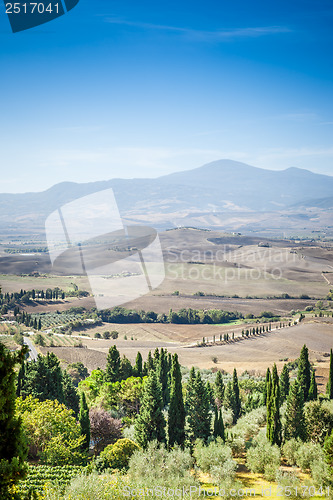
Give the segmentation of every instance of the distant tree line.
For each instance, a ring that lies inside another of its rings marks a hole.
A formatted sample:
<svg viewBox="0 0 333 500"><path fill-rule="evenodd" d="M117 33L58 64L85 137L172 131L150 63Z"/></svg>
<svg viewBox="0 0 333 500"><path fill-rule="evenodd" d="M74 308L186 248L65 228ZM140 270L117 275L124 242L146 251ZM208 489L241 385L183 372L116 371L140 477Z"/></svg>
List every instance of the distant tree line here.
<svg viewBox="0 0 333 500"><path fill-rule="evenodd" d="M14 309L14 314L16 315L19 309L19 305L28 303L31 301L40 300L38 299L47 300L52 300L65 299L66 295L64 291L57 287L53 289L49 288L46 291L42 290L37 290L33 289L28 291L21 289L20 292L8 293L0 293L0 305L2 314L7 314L8 310Z"/></svg>
<svg viewBox="0 0 333 500"><path fill-rule="evenodd" d="M239 319L243 319L242 313L236 312L230 312L216 309L212 310L198 310L189 308L187 309L183 308L176 312L171 309L168 314L158 314L152 311L140 311L130 310L120 307L114 307L116 308L99 311L98 314L102 320L102 321L112 323L154 323L152 322L163 323L190 324L216 324L227 323Z"/></svg>

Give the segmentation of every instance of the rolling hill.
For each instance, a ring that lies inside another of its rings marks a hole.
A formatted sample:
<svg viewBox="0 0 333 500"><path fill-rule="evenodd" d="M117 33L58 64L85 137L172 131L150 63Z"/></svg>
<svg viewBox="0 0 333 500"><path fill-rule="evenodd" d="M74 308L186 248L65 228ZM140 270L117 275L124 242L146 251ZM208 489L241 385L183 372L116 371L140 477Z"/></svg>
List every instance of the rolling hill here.
<svg viewBox="0 0 333 500"><path fill-rule="evenodd" d="M296 168L290 168L280 171L273 171L255 167L230 160L219 160L195 169L175 173L152 179L115 179L84 184L67 182L58 184L43 192L19 194L0 194L0 228L4 235L26 232L43 232L45 218L55 209L75 199L103 189L113 188L121 215L129 221L150 223L159 228L173 227L182 224L195 224L208 227L235 229L244 228L244 220L249 221L252 228L257 222L260 227L271 224L274 219L284 220L294 216L294 222L304 224L305 220L313 218L313 213L307 215L302 212L315 208L321 210L332 208L333 177L313 173L307 170ZM266 214L272 214L266 222Z"/></svg>

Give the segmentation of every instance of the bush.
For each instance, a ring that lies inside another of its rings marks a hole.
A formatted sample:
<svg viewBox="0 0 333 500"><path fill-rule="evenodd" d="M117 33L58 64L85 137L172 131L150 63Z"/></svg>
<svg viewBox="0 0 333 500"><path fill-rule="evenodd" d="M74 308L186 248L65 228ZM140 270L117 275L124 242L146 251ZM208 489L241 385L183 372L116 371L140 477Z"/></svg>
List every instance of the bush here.
<svg viewBox="0 0 333 500"><path fill-rule="evenodd" d="M298 439L293 438L285 442L282 449L283 454L286 459L287 463L290 465L296 465L297 461L297 452L302 443L299 439Z"/></svg>
<svg viewBox="0 0 333 500"><path fill-rule="evenodd" d="M188 449L182 450L177 446L168 452L163 444L159 444L156 440L148 443L146 450L135 451L130 460L127 476L130 485L134 485L137 491L141 488L145 488L148 484L153 491L149 498L156 499L162 497L154 492L154 487L179 488L188 488L195 485L199 490L199 482L192 476L190 472L193 465L193 460ZM199 491L191 496L194 499L200 499Z"/></svg>
<svg viewBox="0 0 333 500"><path fill-rule="evenodd" d="M196 440L193 455L199 468L204 472L208 472L212 475L216 482L224 481L229 478L234 479L236 472L236 464L232 458L232 451L230 447L224 444L221 438L217 438L217 440L211 442L207 447L202 440Z"/></svg>
<svg viewBox="0 0 333 500"><path fill-rule="evenodd" d="M307 442L302 444L299 448L296 453L296 463L302 470L304 472L311 470L312 462L319 462L325 460L324 452L318 443Z"/></svg>
<svg viewBox="0 0 333 500"><path fill-rule="evenodd" d="M331 432L333 428L333 414L332 409L328 406L317 401L312 401L305 404L304 412L306 427L308 441L317 442L323 444L325 436Z"/></svg>
<svg viewBox="0 0 333 500"><path fill-rule="evenodd" d="M292 499L303 498L306 496L303 492L304 491L301 487L301 483L299 478L293 473L285 472L278 471L275 478L278 485L278 487L282 488L286 494L284 498Z"/></svg>
<svg viewBox="0 0 333 500"><path fill-rule="evenodd" d="M263 474L270 481L273 473L273 468L275 471L275 475L280 465L280 451L277 445L271 445L267 440L265 435L261 434L254 443L252 447L247 451L247 465L250 470L255 473L259 473Z"/></svg>
<svg viewBox="0 0 333 500"><path fill-rule="evenodd" d="M319 461L312 461L310 466L310 470L313 484L318 488L328 486L332 484L332 471L329 465L323 460Z"/></svg>
<svg viewBox="0 0 333 500"><path fill-rule="evenodd" d="M134 451L139 450L139 446L131 440L127 439L120 439L113 444L109 445L103 450L99 456L96 461L96 469L101 472L102 471L109 468L122 470L128 467L129 460L132 455Z"/></svg>

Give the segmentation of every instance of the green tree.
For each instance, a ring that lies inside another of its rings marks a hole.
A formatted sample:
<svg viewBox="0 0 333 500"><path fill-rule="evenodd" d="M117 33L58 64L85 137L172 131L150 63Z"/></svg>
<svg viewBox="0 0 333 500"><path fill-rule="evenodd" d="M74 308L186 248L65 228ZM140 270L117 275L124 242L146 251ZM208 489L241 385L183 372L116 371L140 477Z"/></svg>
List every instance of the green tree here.
<svg viewBox="0 0 333 500"><path fill-rule="evenodd" d="M147 373L148 375L151 370L154 370L154 360L152 356L151 351L149 351L147 359Z"/></svg>
<svg viewBox="0 0 333 500"><path fill-rule="evenodd" d="M64 404L65 404L67 408L72 409L76 417L78 417L79 410L79 406L80 398L71 378L69 374L65 371L63 371L62 382L64 400Z"/></svg>
<svg viewBox="0 0 333 500"><path fill-rule="evenodd" d="M135 423L135 432L138 443L144 448L147 447L148 442L155 440L159 442L165 442L165 421L162 410L163 406L162 392L161 385L154 370L151 370L148 376L144 386L141 404L140 412Z"/></svg>
<svg viewBox="0 0 333 500"><path fill-rule="evenodd" d="M129 359L128 359L124 354L120 362L120 376L121 380L124 380L132 376L133 374L133 368Z"/></svg>
<svg viewBox="0 0 333 500"><path fill-rule="evenodd" d="M333 399L333 357L332 348L330 351L330 362L329 375L329 379L326 388L326 393L328 394L329 398L329 399Z"/></svg>
<svg viewBox="0 0 333 500"><path fill-rule="evenodd" d="M271 369L267 368L265 381L265 385L263 395L263 404L266 405L267 405L267 396L268 386L270 382L271 376L270 370Z"/></svg>
<svg viewBox="0 0 333 500"><path fill-rule="evenodd" d="M178 360L178 355L175 353L172 359L171 376L171 389L169 410L168 417L168 443L171 448L176 444L177 444L183 447L185 439L185 410L183 398L180 366Z"/></svg>
<svg viewBox="0 0 333 500"><path fill-rule="evenodd" d="M223 404L225 388L224 382L223 381L222 372L219 370L216 375L214 386L215 400L217 406L219 410Z"/></svg>
<svg viewBox="0 0 333 500"><path fill-rule="evenodd" d="M214 427L213 434L215 438L216 438L220 437L224 442L225 440L225 431L221 408L218 410L217 406L215 406L214 419Z"/></svg>
<svg viewBox="0 0 333 500"><path fill-rule="evenodd" d="M21 391L21 395L24 397L31 396L42 401L49 400L57 400L61 403L64 403L63 384L63 374L61 369L59 360L55 354L48 352L46 356L38 355L37 360L31 362L26 365L26 376Z"/></svg>
<svg viewBox="0 0 333 500"><path fill-rule="evenodd" d="M163 407L165 407L169 400L169 396L168 373L168 362L167 353L162 347L156 362L157 364L156 368L159 380L161 384L162 392L163 403Z"/></svg>
<svg viewBox="0 0 333 500"><path fill-rule="evenodd" d="M143 365L142 356L140 352L138 352L136 358L134 370L134 375L137 377L142 377L143 375Z"/></svg>
<svg viewBox="0 0 333 500"><path fill-rule="evenodd" d="M308 397L309 402L317 399L318 393L316 381L315 376L315 372L313 369L311 377L309 392Z"/></svg>
<svg viewBox="0 0 333 500"><path fill-rule="evenodd" d="M303 391L304 397L304 402L308 401L308 396L309 392L311 376L311 370L310 363L308 357L308 349L305 344L304 344L301 350L299 361L297 379L301 386Z"/></svg>
<svg viewBox="0 0 333 500"><path fill-rule="evenodd" d="M209 398L204 384L201 378L200 371L196 375L193 367L192 367L189 380L187 387L186 402L187 421L189 429L189 436L191 440L202 439L206 442L211 433L211 419Z"/></svg>
<svg viewBox="0 0 333 500"><path fill-rule="evenodd" d="M286 363L283 367L280 377L280 398L281 404L285 401L289 393L290 386L290 382L289 371L287 366Z"/></svg>
<svg viewBox="0 0 333 500"><path fill-rule="evenodd" d="M284 435L286 441L293 438L299 438L303 440L306 438L305 422L304 415L304 399L302 387L297 379L291 386L289 394L287 398L287 404L285 416L285 422Z"/></svg>
<svg viewBox="0 0 333 500"><path fill-rule="evenodd" d="M268 384L267 395L267 438L272 445L276 444L280 447L282 440L282 432L280 416L280 396L279 377L278 377L276 364L274 364L272 372L272 376Z"/></svg>
<svg viewBox="0 0 333 500"><path fill-rule="evenodd" d="M81 435L84 436L84 441L82 447L83 451L89 452L90 438L90 428L89 409L87 404L86 397L84 392L81 393L80 402L79 425L80 425Z"/></svg>
<svg viewBox="0 0 333 500"><path fill-rule="evenodd" d="M233 423L236 423L241 414L241 402L240 398L238 378L236 369L234 369L232 382L231 382L226 395L228 395L228 400L227 404L230 409L232 410L233 416Z"/></svg>
<svg viewBox="0 0 333 500"><path fill-rule="evenodd" d="M10 491L11 487L24 477L26 472L25 461L27 453L27 449L23 435L21 418L16 416L15 411L15 398L16 394L15 379L15 365L23 362L27 350L24 346L18 353L12 354L0 341L0 495L1 499L6 500L12 498Z"/></svg>
<svg viewBox="0 0 333 500"><path fill-rule="evenodd" d="M121 371L120 369L121 365L121 361L119 352L117 349L116 345L114 345L110 347L107 358L106 373L106 381L110 383L113 383L121 380Z"/></svg>

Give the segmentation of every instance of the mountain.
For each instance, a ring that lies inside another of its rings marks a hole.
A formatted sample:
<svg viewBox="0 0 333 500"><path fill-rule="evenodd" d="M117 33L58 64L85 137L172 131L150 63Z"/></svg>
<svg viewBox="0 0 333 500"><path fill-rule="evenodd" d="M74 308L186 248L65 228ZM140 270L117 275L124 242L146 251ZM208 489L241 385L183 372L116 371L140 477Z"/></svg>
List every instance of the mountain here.
<svg viewBox="0 0 333 500"><path fill-rule="evenodd" d="M121 215L129 221L145 221L149 223L159 220L158 225L166 227L185 217L185 219L221 213L234 214L247 214L251 218L256 213L262 214L289 210L293 207L308 207L320 207L320 200L332 199L333 185L333 177L313 173L307 170L292 167L282 171L272 171L229 160L219 160L195 169L170 174L153 179L115 179L84 184L67 182L58 184L43 192L19 194L0 194L0 229L5 233L42 231L45 219L52 211L75 199L103 189L113 188ZM311 205L311 200L317 200L316 205Z"/></svg>

